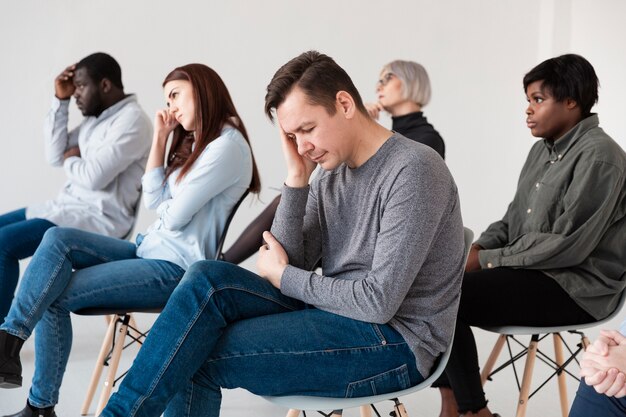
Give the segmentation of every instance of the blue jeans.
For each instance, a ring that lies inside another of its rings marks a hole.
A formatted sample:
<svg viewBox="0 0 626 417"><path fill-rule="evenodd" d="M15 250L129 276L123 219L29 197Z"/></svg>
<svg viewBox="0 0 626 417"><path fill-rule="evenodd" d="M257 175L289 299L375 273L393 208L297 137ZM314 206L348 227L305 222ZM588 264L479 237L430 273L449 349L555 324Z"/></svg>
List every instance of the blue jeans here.
<svg viewBox="0 0 626 417"><path fill-rule="evenodd" d="M19 260L32 256L40 243L46 230L56 225L46 219L26 219L26 209L19 209L0 216L0 323L3 321L9 310L18 281L19 275Z"/></svg>
<svg viewBox="0 0 626 417"><path fill-rule="evenodd" d="M415 358L404 339L389 326L357 321L309 307L300 301L285 296L265 280L246 270L226 262L202 261L191 266L172 295L149 335L117 393L111 397L101 417L159 416L165 409L165 416L218 416L221 402L220 388L242 387L258 395L306 395L340 397L357 397L402 390L424 380L417 370Z"/></svg>
<svg viewBox="0 0 626 417"><path fill-rule="evenodd" d="M136 258L136 245L127 241L75 229L54 227L46 232L25 273L8 315L0 329L26 340L35 328L35 371L29 396L30 404L37 407L48 407L56 404L72 342L72 332L70 312L89 307L134 308L156 308L163 307L184 273L183 269L169 261Z"/></svg>
<svg viewBox="0 0 626 417"><path fill-rule="evenodd" d="M621 417L626 416L626 397L619 398L611 397L597 393L594 388L588 385L582 380L571 408L569 417L588 417L592 416Z"/></svg>

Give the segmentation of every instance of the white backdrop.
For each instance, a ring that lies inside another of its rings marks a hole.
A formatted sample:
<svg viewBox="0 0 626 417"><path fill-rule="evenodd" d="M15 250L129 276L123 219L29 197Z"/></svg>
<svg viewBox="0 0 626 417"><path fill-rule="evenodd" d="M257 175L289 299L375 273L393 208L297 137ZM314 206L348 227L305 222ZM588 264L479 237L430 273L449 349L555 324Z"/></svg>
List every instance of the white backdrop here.
<svg viewBox="0 0 626 417"><path fill-rule="evenodd" d="M513 0L454 1L416 0L378 2L319 0L312 2L283 0L215 2L182 0L175 2L145 0L96 2L83 0L25 1L0 4L0 84L4 99L0 101L0 118L3 161L0 165L0 213L55 196L64 180L63 170L45 165L42 143L42 126L53 92L53 78L66 66L95 51L107 51L121 63L126 92L135 92L150 117L163 103L160 82L173 67L191 62L207 63L222 75L248 128L263 180L262 202L268 203L277 192L267 189L281 185L285 173L276 131L263 114L265 87L278 67L304 50L317 49L334 57L350 74L365 100L374 100L374 85L382 64L397 58L419 61L429 70L433 86L433 100L424 113L444 137L447 148L447 162L459 186L465 223L478 233L503 214L515 188L517 177L527 153L534 141L525 125L525 98L521 82L523 75L542 60L561 53L576 52L590 59L601 80L600 103L597 108L603 128L626 148L626 126L621 112L626 91L626 56L622 45L626 32L622 24L626 11L626 1L545 0L521 1ZM232 229L231 240L264 206L254 202L243 206ZM137 230L142 230L154 219L153 214L142 210ZM72 103L71 124L79 123L81 116Z"/></svg>
<svg viewBox="0 0 626 417"><path fill-rule="evenodd" d="M525 125L525 99L521 77L541 60L570 51L584 55L594 65L601 81L600 102L597 108L603 128L626 149L626 127L623 100L626 95L626 55L624 51L626 4L623 0L412 0L371 2L360 0L233 0L229 1L93 0L0 1L0 126L4 126L0 139L0 214L56 195L64 180L63 170L47 166L43 157L42 124L53 94L53 79L64 67L95 51L107 51L121 63L126 92L134 92L150 117L164 104L160 86L164 76L175 66L202 61L219 72L227 84L251 136L263 183L262 201L268 203L277 192L268 188L281 186L285 173L276 131L263 114L265 87L278 67L302 51L315 48L335 58L353 78L365 100L374 100L374 87L381 65L396 58L419 61L430 71L434 97L424 113L444 137L447 148L447 162L459 187L465 224L478 234L491 222L500 218L512 197L522 164L534 140ZM65 394L60 414L76 413L102 330L92 320L77 320L80 334L95 333L92 346L78 339L79 349L72 354L72 370L63 389ZM486 388L495 410L513 410L515 391L510 385L495 382ZM232 227L229 243L265 205L258 202L244 203ZM13 412L23 405L29 384L17 392L0 392L0 409ZM549 409L541 415L558 415L555 384L550 384L546 394L535 401L534 410ZM412 405L432 416L438 407L437 392L426 390L429 400ZM476 331L479 349L484 359L495 336ZM142 210L136 230L143 230L155 218L152 213ZM32 374L32 347L25 348L26 382ZM226 405L247 404L238 390ZM77 124L82 117L72 103L71 124ZM616 319L606 327L616 327L621 319ZM575 386L570 380L570 401ZM254 269L253 259L244 265ZM586 333L593 338L598 329Z"/></svg>

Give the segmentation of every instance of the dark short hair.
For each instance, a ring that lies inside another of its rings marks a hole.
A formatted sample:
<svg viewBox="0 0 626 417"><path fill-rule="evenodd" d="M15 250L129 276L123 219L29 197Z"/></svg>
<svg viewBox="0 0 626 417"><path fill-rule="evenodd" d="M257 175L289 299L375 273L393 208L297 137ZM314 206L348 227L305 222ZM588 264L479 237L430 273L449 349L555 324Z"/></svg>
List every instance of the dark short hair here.
<svg viewBox="0 0 626 417"><path fill-rule="evenodd" d="M99 52L90 55L80 60L76 65L76 70L84 67L91 79L96 83L105 78L109 80L115 86L123 90L123 85L121 75L121 69L117 61L112 57L105 53Z"/></svg>
<svg viewBox="0 0 626 417"><path fill-rule="evenodd" d="M583 118L589 115L593 106L598 100L598 93L599 81L593 67L586 59L579 55L573 54L567 54L546 60L538 65L525 75L523 80L524 92L532 82L542 81L542 87L550 91L551 95L558 101L562 101L569 98L574 100L579 106L581 110L581 115Z"/></svg>
<svg viewBox="0 0 626 417"><path fill-rule="evenodd" d="M273 121L272 110L277 109L284 101L293 88L297 87L303 90L308 98L310 103L323 106L330 116L336 113L336 94L340 91L345 91L351 95L355 102L357 107L363 114L368 114L361 97L348 74L330 57L315 51L308 51L294 58L277 70L268 86L265 98L265 112L269 119Z"/></svg>

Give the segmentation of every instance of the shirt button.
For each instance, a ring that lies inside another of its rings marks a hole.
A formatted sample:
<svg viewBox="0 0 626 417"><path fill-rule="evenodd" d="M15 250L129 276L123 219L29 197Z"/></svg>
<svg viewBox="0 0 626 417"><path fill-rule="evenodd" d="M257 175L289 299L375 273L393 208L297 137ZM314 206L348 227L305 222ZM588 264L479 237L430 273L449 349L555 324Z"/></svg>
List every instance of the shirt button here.
<svg viewBox="0 0 626 417"><path fill-rule="evenodd" d="M532 209L530 208L528 208L527 211L527 213L531 213Z"/></svg>
<svg viewBox="0 0 626 417"><path fill-rule="evenodd" d="M491 269L492 267L493 269L493 264L490 262L488 262L487 265L487 267Z"/></svg>
<svg viewBox="0 0 626 417"><path fill-rule="evenodd" d="M538 183L536 183L535 187L538 188L539 188L540 184Z"/></svg>
<svg viewBox="0 0 626 417"><path fill-rule="evenodd" d="M552 160L551 159L550 164L554 164L556 162Z"/></svg>
<svg viewBox="0 0 626 417"><path fill-rule="evenodd" d="M560 159L562 158L562 154L559 154L557 158Z"/></svg>

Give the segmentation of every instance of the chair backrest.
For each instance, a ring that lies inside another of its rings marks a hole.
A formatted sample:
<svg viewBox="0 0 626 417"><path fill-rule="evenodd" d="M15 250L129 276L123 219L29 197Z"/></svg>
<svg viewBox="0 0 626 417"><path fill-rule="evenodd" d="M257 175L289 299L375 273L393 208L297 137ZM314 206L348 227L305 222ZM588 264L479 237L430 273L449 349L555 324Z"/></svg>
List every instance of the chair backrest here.
<svg viewBox="0 0 626 417"><path fill-rule="evenodd" d="M138 197L134 204L132 208L133 219L130 226L129 231L128 229L127 233L120 239L127 240L131 239L134 231L134 229L137 223L137 219L141 202L142 196L142 190L140 187Z"/></svg>
<svg viewBox="0 0 626 417"><path fill-rule="evenodd" d="M222 252L228 230L231 223L238 209L247 196L250 191L246 190L239 200L233 207L227 219L222 232L219 239L215 254L215 260L218 260L222 258L223 254Z"/></svg>
<svg viewBox="0 0 626 417"><path fill-rule="evenodd" d="M465 260L467 263L467 260L471 246L473 242L473 240L474 234L472 230L466 227L464 227L464 234L465 254Z"/></svg>

